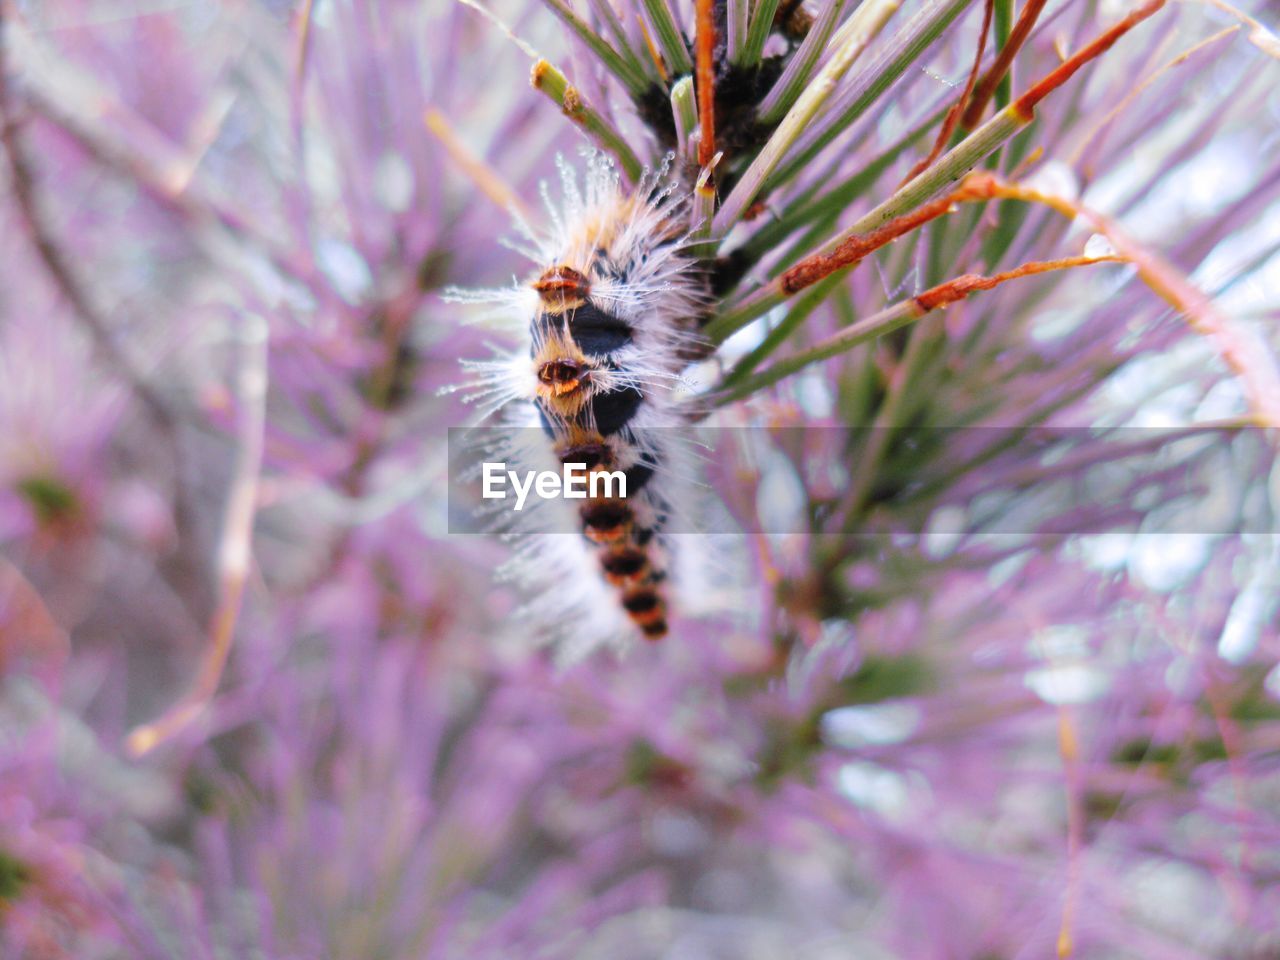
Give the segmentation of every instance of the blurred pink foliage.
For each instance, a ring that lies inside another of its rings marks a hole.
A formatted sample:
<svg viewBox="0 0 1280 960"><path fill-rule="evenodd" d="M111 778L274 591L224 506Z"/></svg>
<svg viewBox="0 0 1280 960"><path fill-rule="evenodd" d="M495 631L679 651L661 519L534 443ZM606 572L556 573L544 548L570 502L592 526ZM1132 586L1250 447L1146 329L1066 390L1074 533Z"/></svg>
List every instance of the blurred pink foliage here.
<svg viewBox="0 0 1280 960"><path fill-rule="evenodd" d="M503 543L447 533L445 432L469 414L445 388L493 336L438 295L443 286L501 284L527 266L501 244L511 219L424 120L429 109L529 207L578 132L529 86L522 52L473 9L446 0L169 2L3 0L6 147L0 217L5 279L0 294L0 954L3 958L344 958L1045 957L1260 957L1280 951L1280 704L1274 448L1244 433L1203 454L1215 476L1232 480L1248 532L948 535L936 522L1004 473L949 474L945 460L923 470L942 492L916 509L930 534L893 535L888 499L853 547L827 531L740 539L751 581L735 596L736 616L690 617L662 643L559 662L519 618L519 589L494 579ZM1142 75L1236 19L1214 6L1171 9L1097 77L1042 112L1038 176L1109 211L1247 322L1275 320L1280 65L1243 29L1164 76L1096 136L1086 136ZM1170 426L1243 414L1240 388L1205 343L1128 272L1003 288L942 316L937 329L978 349L928 368L909 393L936 425L1008 425L1037 408L1055 425ZM971 60L977 6L862 124L860 138L824 155L794 190L854 171L935 108ZM726 424L856 425L847 386L877 355L841 356L724 412ZM921 265L885 256L807 320L805 344L923 284ZM234 639L225 676L196 718L139 759L124 748L128 732L179 702L206 656L221 616ZM611 104L609 88L545 7L515 2L494 6L518 37L573 68L593 104ZM1019 76L1035 77L1115 11L1062 3L1019 60ZM816 430L774 462L816 502L827 495L843 452ZM1061 216L1029 211L1005 247L1012 264L1086 243ZM718 464L732 509L755 511L775 472ZM915 161L905 155L882 176L889 190ZM239 595L236 536L249 552Z"/></svg>

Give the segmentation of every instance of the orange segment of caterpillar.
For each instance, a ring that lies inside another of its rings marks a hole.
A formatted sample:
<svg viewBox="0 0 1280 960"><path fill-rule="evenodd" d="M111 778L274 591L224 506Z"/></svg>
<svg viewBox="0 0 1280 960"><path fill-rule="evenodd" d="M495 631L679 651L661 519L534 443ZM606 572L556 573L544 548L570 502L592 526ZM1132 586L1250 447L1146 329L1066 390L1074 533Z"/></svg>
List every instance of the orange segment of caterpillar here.
<svg viewBox="0 0 1280 960"><path fill-rule="evenodd" d="M585 538L597 549L600 570L606 582L617 590L622 608L647 639L659 639L667 632L666 605L661 586L667 575L663 553L656 536L656 518L647 518L625 498L606 495L593 497L580 508L580 517ZM556 453L562 463L580 463L585 465L589 475L613 471L625 460L634 461L627 477L645 483L645 467L642 460L626 449L626 442L566 423L567 428L556 446Z"/></svg>

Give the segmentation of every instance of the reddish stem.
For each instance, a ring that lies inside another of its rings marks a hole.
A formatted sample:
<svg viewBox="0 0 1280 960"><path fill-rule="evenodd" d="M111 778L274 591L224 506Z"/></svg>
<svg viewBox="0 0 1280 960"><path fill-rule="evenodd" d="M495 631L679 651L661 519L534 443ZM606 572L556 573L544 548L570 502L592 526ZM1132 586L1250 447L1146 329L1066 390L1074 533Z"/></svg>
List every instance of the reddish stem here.
<svg viewBox="0 0 1280 960"><path fill-rule="evenodd" d="M928 155L920 160L903 179L900 185L907 183L928 167L942 154L956 129L974 91L985 50L994 10L994 0L985 0L982 23L979 40L971 70L964 91L948 111L943 124Z"/></svg>
<svg viewBox="0 0 1280 960"><path fill-rule="evenodd" d="M971 188L967 179L958 189L949 194L924 204L913 211L894 219L872 231L847 238L829 254L816 254L801 261L785 272L779 280L781 292L789 296L823 279L838 270L855 265L871 253L907 233L950 212L956 203L970 201L981 198L980 194Z"/></svg>
<svg viewBox="0 0 1280 960"><path fill-rule="evenodd" d="M1028 0L1021 11L1006 43L999 52L992 66L982 78L972 96L962 118L962 124L965 129L973 129L978 125L986 108L1000 83L1012 67L1013 60L1027 39L1048 0Z"/></svg>
<svg viewBox="0 0 1280 960"><path fill-rule="evenodd" d="M716 36L715 32L713 0L696 0L696 79L700 132L698 152L698 164L705 169L710 164L715 153L714 80L714 64L713 59Z"/></svg>
<svg viewBox="0 0 1280 960"><path fill-rule="evenodd" d="M914 302L925 312L941 308L965 298L972 293L991 289L1013 279L1069 268L1105 262L1127 262L1127 258L1115 254L1097 257L1081 256L1025 263L1011 270L989 276L966 274L934 287L915 297Z"/></svg>
<svg viewBox="0 0 1280 960"><path fill-rule="evenodd" d="M1123 36L1139 23L1150 17L1164 7L1167 0L1149 0L1070 57L1054 70L1034 85L1013 103L1014 112L1024 118L1031 118L1037 105L1050 93L1061 86L1086 64L1108 50Z"/></svg>

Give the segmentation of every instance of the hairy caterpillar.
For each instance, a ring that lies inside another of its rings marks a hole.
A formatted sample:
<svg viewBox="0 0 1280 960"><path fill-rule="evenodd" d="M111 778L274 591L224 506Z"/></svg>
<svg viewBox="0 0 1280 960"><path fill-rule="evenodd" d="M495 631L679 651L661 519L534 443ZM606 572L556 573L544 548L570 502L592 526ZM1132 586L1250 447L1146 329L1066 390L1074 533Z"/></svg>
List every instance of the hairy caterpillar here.
<svg viewBox="0 0 1280 960"><path fill-rule="evenodd" d="M673 546L666 532L679 505L671 484L681 442L670 429L685 422L677 392L681 370L707 352L697 328L710 300L707 277L696 260L686 254L688 203L664 168L645 176L633 192L625 192L610 160L590 154L583 191L572 171L561 161L564 204L560 210L543 191L552 227L543 233L517 221L527 244L517 248L539 266L529 279L504 290L452 291L452 299L492 304L503 320L519 322L525 341L523 348L504 358L467 364L477 372L474 397L484 400L486 414L508 409L512 425L523 422L522 411L533 410L560 463L584 463L588 471L623 471L627 479L627 496L587 498L578 509L581 531L604 582L612 588L623 611L644 637L657 640L668 632L667 584Z"/></svg>

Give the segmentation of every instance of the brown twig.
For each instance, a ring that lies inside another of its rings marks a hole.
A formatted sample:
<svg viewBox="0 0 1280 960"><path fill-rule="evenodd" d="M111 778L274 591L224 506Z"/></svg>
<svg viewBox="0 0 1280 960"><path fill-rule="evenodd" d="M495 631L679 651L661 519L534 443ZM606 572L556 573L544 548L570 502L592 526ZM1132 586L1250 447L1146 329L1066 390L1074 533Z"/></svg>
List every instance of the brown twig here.
<svg viewBox="0 0 1280 960"><path fill-rule="evenodd" d="M958 189L942 197L926 203L872 231L850 237L841 243L829 254L816 254L801 261L782 274L779 280L782 293L789 296L823 279L838 270L855 265L867 256L901 236L952 211L955 204L982 198L979 194L970 189L967 180Z"/></svg>
<svg viewBox="0 0 1280 960"><path fill-rule="evenodd" d="M1039 81L1014 101L1013 107L1017 114L1024 117L1032 117L1036 106L1049 94L1065 83L1085 65L1107 51L1122 37L1139 23L1153 15L1165 6L1167 0L1149 0L1144 5L1136 9L1067 59L1058 67Z"/></svg>
<svg viewBox="0 0 1280 960"><path fill-rule="evenodd" d="M706 169L715 154L715 127L714 104L715 95L713 58L716 38L714 19L714 0L696 0L696 78L700 133L698 151L698 164Z"/></svg>
<svg viewBox="0 0 1280 960"><path fill-rule="evenodd" d="M899 185L907 183L932 164L942 153L950 141L956 129L974 91L985 50L994 10L994 0L985 0L979 39L971 69L964 89L961 95L948 111L930 152L915 165L903 179Z"/></svg>
<svg viewBox="0 0 1280 960"><path fill-rule="evenodd" d="M953 204L991 198L982 175L973 174L965 180L961 188L939 199L931 201L868 232L848 236L833 247L834 239L828 242L829 253L816 253L798 263L771 283L768 289L749 298L759 304L769 304L794 294L841 269L853 266L872 252L907 232L949 212ZM1150 1L1097 37L1032 86L1002 112L1016 129L1033 121L1035 108L1047 95L1064 83L1087 63L1105 52L1137 24L1151 16L1165 5L1166 0ZM872 218L896 198L892 198L863 219ZM944 165L952 154L963 152L963 142L937 166ZM934 170L940 186L943 181L943 172ZM964 170L950 174L951 179L960 177Z"/></svg>
<svg viewBox="0 0 1280 960"><path fill-rule="evenodd" d="M1100 257L1072 257L1055 260L1026 263L1009 271L991 276L967 275L946 282L847 326L802 352L777 360L764 370L733 384L717 396L716 406L751 394L814 363L831 358L858 345L885 335L979 291L988 290L1014 279L1059 270L1112 262L1125 262L1124 256L1109 255ZM894 402L891 388L888 406L881 408L882 426L892 425ZM900 371L912 363L913 348L909 345L907 353L896 369ZM923 339L911 338L910 344L921 344Z"/></svg>
<svg viewBox="0 0 1280 960"><path fill-rule="evenodd" d="M1027 0L1005 44L998 53L995 61L978 83L970 98L961 120L964 129L973 129L978 125L986 108L1000 83L1010 70L1014 59L1029 36L1048 0Z"/></svg>
<svg viewBox="0 0 1280 960"><path fill-rule="evenodd" d="M976 292L989 290L1014 279L1070 268L1108 262L1127 262L1128 258L1120 255L1078 256L1045 261L1028 262L1010 270L991 275L965 274L938 285L916 296L913 301L924 312L936 310L963 299Z"/></svg>

